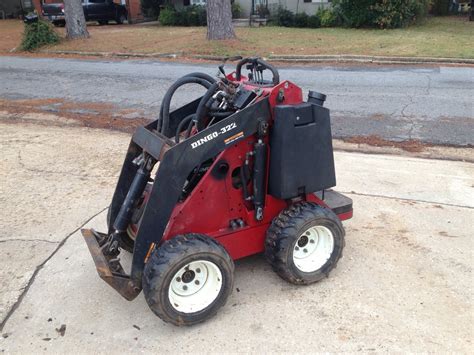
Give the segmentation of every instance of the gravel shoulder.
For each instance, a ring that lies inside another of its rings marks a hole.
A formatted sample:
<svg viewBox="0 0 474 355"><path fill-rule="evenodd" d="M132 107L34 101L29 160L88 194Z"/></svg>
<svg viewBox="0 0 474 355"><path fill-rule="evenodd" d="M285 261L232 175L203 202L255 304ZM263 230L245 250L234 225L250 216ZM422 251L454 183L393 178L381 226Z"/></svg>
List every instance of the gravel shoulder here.
<svg viewBox="0 0 474 355"><path fill-rule="evenodd" d="M280 352L329 351L454 352L469 353L472 348L472 241L474 213L474 164L466 162L338 151L335 155L339 190L354 199L355 217L346 223L347 243L343 258L328 279L309 287L295 287L278 278L260 255L237 261L235 289L227 304L215 318L199 326L183 329L164 324L147 307L142 295L132 302L127 302L98 278L86 246L77 230L82 224L104 230L106 211L129 139L129 134L81 127L29 123L0 122L0 146L3 156L0 168L0 193L2 204L0 243L1 317L2 324L0 350L8 353L69 352L73 351L101 353L134 352L233 352Z"/></svg>

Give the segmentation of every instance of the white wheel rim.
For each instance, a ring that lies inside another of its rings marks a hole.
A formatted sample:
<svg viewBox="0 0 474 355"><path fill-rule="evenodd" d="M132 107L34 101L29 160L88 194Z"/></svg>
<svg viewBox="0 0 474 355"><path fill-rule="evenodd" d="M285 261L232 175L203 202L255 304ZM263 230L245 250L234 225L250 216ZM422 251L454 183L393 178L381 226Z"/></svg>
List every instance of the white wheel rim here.
<svg viewBox="0 0 474 355"><path fill-rule="evenodd" d="M327 227L321 226L312 226L303 233L300 236L296 242L293 251L293 262L298 269L303 272L315 272L324 266L331 256L334 249L334 238L332 232Z"/></svg>
<svg viewBox="0 0 474 355"><path fill-rule="evenodd" d="M192 313L200 311L209 306L218 296L222 287L222 274L217 265L209 261L203 260L197 260L186 265L182 268L174 275L169 287L168 294L170 303L175 310L185 313Z"/></svg>

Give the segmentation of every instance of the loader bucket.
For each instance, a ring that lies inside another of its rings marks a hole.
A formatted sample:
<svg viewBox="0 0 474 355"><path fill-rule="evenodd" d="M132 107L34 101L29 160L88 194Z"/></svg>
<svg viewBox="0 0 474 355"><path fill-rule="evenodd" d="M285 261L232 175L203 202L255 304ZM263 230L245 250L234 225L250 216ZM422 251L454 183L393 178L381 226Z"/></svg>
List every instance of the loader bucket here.
<svg viewBox="0 0 474 355"><path fill-rule="evenodd" d="M112 259L104 255L100 247L99 242L102 238L107 238L107 235L99 233L92 229L82 229L81 232L86 242L96 267L98 273L101 278L118 292L126 299L130 301L137 297L137 295L141 292L141 288L135 286L128 275L126 275L118 262L114 263ZM111 265L111 259L113 266ZM115 266L115 272L113 270Z"/></svg>

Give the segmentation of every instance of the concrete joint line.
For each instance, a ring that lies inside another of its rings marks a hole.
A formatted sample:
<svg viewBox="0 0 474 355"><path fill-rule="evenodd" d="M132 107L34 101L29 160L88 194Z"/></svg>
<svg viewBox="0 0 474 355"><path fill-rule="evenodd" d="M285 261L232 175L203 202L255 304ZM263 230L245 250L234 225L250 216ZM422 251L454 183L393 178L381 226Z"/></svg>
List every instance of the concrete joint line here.
<svg viewBox="0 0 474 355"><path fill-rule="evenodd" d="M379 198L383 198L392 200L405 201L421 203L432 204L451 207L463 208L470 209L474 209L474 207L470 206L454 204L438 202L436 201L431 201L414 199L398 197L389 196L373 194L360 193L352 191L338 191L344 194L369 197Z"/></svg>
<svg viewBox="0 0 474 355"><path fill-rule="evenodd" d="M28 242L42 242L46 243L57 244L61 242L47 240L45 239L29 239L15 238L11 238L13 239L0 240L0 243L13 242L17 241Z"/></svg>
<svg viewBox="0 0 474 355"><path fill-rule="evenodd" d="M78 227L68 234L66 236L58 245L54 251L39 265L36 268L26 286L23 290L18 299L11 308L5 317L0 324L0 332L2 331L7 322L21 304L24 298L28 292L34 281L39 272L44 266L59 250L67 241L68 239L83 227L94 218L109 208L105 207L90 217Z"/></svg>

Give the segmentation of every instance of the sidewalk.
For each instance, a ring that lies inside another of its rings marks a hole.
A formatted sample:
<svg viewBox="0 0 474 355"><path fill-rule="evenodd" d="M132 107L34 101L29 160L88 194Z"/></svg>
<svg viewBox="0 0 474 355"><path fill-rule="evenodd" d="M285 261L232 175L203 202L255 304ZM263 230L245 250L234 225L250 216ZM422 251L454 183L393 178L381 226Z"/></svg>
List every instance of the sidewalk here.
<svg viewBox="0 0 474 355"><path fill-rule="evenodd" d="M56 127L28 124L8 124L0 122L0 146L4 158L0 164L0 194L2 201L0 248L0 315L2 323L0 351L25 353L54 352L120 353L135 352L262 352L301 352L309 350L334 352L377 351L406 352L469 352L472 347L472 243L474 212L474 164L463 162L341 152L335 153L338 184L337 189L354 199L354 218L346 223L346 247L343 258L328 279L309 287L294 287L284 282L274 274L261 255L236 262L235 288L226 306L209 322L190 328L178 328L165 324L149 310L142 295L132 302L125 301L98 277L86 246L77 230L84 225L104 230L106 213L130 135L115 132L77 127ZM61 335L62 324L66 331Z"/></svg>

